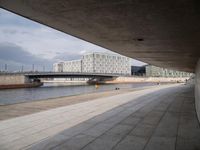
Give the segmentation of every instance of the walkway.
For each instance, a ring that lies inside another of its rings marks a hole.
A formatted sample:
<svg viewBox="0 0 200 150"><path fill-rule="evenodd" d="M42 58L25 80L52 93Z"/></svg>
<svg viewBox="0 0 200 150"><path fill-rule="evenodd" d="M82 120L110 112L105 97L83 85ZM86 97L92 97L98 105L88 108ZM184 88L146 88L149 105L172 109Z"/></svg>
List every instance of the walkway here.
<svg viewBox="0 0 200 150"><path fill-rule="evenodd" d="M66 96L62 97L54 98L47 99L34 101L21 103L16 104L4 105L0 105L0 120L4 120L14 118L31 114L47 110L54 108L70 105L88 101L91 101L96 99L100 97L106 97L121 94L123 93L142 89L142 88L137 88L139 89L129 89L131 90L125 89L117 90L100 92L94 93L90 93L72 96ZM148 88L144 86L143 89Z"/></svg>
<svg viewBox="0 0 200 150"><path fill-rule="evenodd" d="M104 98L100 98L95 100L67 106L49 110L33 114L3 121L0 121L0 149L6 149L10 150L15 149L39 149L43 150L47 149L64 150L119 150L127 150L131 149L138 150L175 150L173 149L183 150L187 149L190 150L194 149L195 150L200 149L200 128L196 116L194 106L194 95L192 87L181 85L166 85L164 86L156 87L139 91L132 92Z"/></svg>

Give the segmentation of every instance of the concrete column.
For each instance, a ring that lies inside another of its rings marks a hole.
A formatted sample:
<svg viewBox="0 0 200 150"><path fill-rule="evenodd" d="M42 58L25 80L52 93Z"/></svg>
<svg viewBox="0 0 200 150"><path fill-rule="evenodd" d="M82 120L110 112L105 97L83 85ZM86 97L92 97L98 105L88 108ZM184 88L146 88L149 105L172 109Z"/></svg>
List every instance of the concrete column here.
<svg viewBox="0 0 200 150"><path fill-rule="evenodd" d="M195 102L196 110L199 121L200 121L200 58L196 66L195 75Z"/></svg>

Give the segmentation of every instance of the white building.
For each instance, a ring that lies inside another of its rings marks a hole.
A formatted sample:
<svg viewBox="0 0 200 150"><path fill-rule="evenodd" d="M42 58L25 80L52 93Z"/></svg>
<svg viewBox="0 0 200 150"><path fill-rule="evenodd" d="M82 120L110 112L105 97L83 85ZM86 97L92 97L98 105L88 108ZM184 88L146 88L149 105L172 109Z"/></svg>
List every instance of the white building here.
<svg viewBox="0 0 200 150"><path fill-rule="evenodd" d="M149 77L189 77L193 75L193 73L183 72L169 69L158 67L151 65L147 65L145 68L146 72L146 76Z"/></svg>
<svg viewBox="0 0 200 150"><path fill-rule="evenodd" d="M131 74L131 70L130 59L127 57L121 56L121 55L102 53L91 53L84 55L82 60L83 68L83 72L96 73L102 73L119 74L129 75Z"/></svg>
<svg viewBox="0 0 200 150"><path fill-rule="evenodd" d="M129 75L131 74L131 70L130 59L127 57L115 54L102 53L98 53L96 52L94 53L89 53L83 56L81 60L65 61L66 62L57 63L53 66L57 67L54 70L54 71L59 72L59 71L68 72L78 72L95 73L116 74ZM62 65L62 69L60 68Z"/></svg>
<svg viewBox="0 0 200 150"><path fill-rule="evenodd" d="M74 60L70 61L65 61L63 64L63 72L82 72L82 60Z"/></svg>
<svg viewBox="0 0 200 150"><path fill-rule="evenodd" d="M59 63L54 63L53 66L53 71L56 72L63 72L63 62L57 62Z"/></svg>

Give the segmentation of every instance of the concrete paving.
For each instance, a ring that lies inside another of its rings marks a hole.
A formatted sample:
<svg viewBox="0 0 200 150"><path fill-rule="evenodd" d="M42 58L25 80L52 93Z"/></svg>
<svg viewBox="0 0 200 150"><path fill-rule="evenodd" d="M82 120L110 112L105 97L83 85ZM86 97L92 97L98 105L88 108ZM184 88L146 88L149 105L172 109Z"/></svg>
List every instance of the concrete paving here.
<svg viewBox="0 0 200 150"><path fill-rule="evenodd" d="M138 150L176 150L193 150L200 149L200 127L196 115L194 107L194 98L193 87L182 85L165 85L138 91L120 94L119 95L101 98L95 100L49 110L29 115L2 121L0 121L0 149L5 150L24 149L43 150L47 149L64 150L127 150L131 149Z"/></svg>
<svg viewBox="0 0 200 150"><path fill-rule="evenodd" d="M72 96L66 96L62 97L54 98L47 99L34 101L21 103L16 104L4 105L0 105L0 120L4 120L13 118L27 115L42 111L48 110L54 108L70 105L88 101L94 100L100 97L106 97L124 93L137 90L144 89L148 87L144 87L142 88L126 89L116 90L106 91L102 92L90 93Z"/></svg>

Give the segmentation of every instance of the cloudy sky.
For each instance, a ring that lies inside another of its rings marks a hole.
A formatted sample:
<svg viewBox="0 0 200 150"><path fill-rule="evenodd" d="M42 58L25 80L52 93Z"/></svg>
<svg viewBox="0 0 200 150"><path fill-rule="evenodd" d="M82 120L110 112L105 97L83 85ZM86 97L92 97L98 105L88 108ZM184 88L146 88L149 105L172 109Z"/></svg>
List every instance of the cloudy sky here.
<svg viewBox="0 0 200 150"><path fill-rule="evenodd" d="M43 70L44 66L46 70L52 70L52 64L58 61L64 60L68 60L79 59L84 53L91 52L111 52L108 50L100 47L69 35L40 24L17 15L7 11L0 8L0 70L4 70L6 63L9 70L15 71L19 70L23 67L24 70L31 70L33 63L36 70ZM132 65L142 65L145 64L136 60L132 60Z"/></svg>

